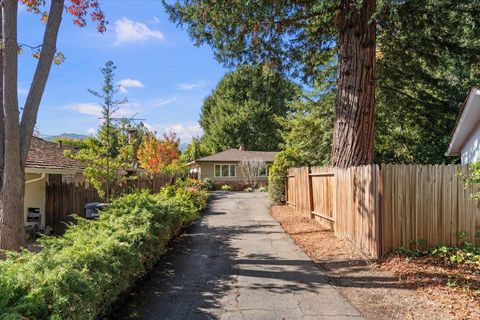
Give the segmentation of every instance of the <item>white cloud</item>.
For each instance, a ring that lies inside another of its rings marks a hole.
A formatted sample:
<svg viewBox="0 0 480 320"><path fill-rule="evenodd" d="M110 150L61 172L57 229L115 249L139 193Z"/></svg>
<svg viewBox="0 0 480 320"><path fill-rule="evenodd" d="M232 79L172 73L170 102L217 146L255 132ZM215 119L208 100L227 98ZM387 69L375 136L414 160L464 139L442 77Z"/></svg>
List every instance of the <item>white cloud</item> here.
<svg viewBox="0 0 480 320"><path fill-rule="evenodd" d="M152 19L151 23L153 24L157 24L160 23L160 19L158 17L154 16Z"/></svg>
<svg viewBox="0 0 480 320"><path fill-rule="evenodd" d="M82 114L90 115L95 116L99 118L102 117L102 108L99 104L95 103L76 103L74 104L70 104L66 106L68 110ZM117 110L113 113L113 117L130 117L134 115L140 111L141 105L139 101L132 101L118 106Z"/></svg>
<svg viewBox="0 0 480 320"><path fill-rule="evenodd" d="M143 122L144 125L147 130L153 133L157 132L156 131L155 127L147 123Z"/></svg>
<svg viewBox="0 0 480 320"><path fill-rule="evenodd" d="M96 103L74 103L76 104L71 104L66 106L67 109L71 111L83 114L97 116L97 117L101 117L102 113L102 109L100 105Z"/></svg>
<svg viewBox="0 0 480 320"><path fill-rule="evenodd" d="M87 135L92 136L94 136L96 134L97 130L93 128L89 128L87 131Z"/></svg>
<svg viewBox="0 0 480 320"><path fill-rule="evenodd" d="M200 88L206 85L206 81L202 81L204 80L198 82L192 83L182 83L178 85L178 88L189 91L198 88Z"/></svg>
<svg viewBox="0 0 480 320"><path fill-rule="evenodd" d="M177 137L180 138L181 142L189 142L191 141L193 137L200 136L203 132L203 131L199 124L173 124L175 125L165 126L163 132L167 133L172 132L176 133Z"/></svg>
<svg viewBox="0 0 480 320"><path fill-rule="evenodd" d="M118 83L119 85L119 90L124 93L128 92L127 88L139 88L144 87L143 82L142 84L139 80L127 78L127 79L120 80Z"/></svg>
<svg viewBox="0 0 480 320"><path fill-rule="evenodd" d="M174 98L170 98L168 99L159 99L155 101L154 101L153 105L157 107L165 106L166 105L170 104L176 100Z"/></svg>
<svg viewBox="0 0 480 320"><path fill-rule="evenodd" d="M141 106L140 102L137 100L133 100L119 106L115 112L114 111L113 117L121 118L124 117L130 117L134 116L138 113L140 112Z"/></svg>
<svg viewBox="0 0 480 320"><path fill-rule="evenodd" d="M115 22L115 30L116 36L115 45L119 45L127 43L143 42L149 39L160 40L164 40L164 37L163 33L157 30L151 30L146 24L130 20L125 17Z"/></svg>

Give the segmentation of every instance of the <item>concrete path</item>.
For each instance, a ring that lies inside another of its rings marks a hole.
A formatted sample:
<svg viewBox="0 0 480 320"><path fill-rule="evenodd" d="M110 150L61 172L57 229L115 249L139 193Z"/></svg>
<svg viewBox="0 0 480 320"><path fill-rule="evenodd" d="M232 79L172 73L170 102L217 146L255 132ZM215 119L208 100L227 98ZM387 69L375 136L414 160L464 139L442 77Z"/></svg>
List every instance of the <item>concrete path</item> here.
<svg viewBox="0 0 480 320"><path fill-rule="evenodd" d="M187 230L185 234L176 241L135 295L129 300L116 318L131 319L361 319L360 315L352 305L342 297L338 291L328 283L328 279L306 255L294 243L268 211L267 195L263 193L219 193L214 195L207 212L200 221Z"/></svg>

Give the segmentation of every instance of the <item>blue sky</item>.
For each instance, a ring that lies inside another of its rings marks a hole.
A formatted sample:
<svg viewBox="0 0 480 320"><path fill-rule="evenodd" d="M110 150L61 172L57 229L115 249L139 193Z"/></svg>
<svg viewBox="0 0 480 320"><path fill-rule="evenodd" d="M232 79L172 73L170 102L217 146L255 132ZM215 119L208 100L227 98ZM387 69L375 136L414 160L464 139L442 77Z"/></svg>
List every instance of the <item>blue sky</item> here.
<svg viewBox="0 0 480 320"><path fill-rule="evenodd" d="M211 91L227 70L215 61L210 47L194 47L186 31L179 28L168 20L160 0L102 0L102 7L109 22L108 31L100 35L91 22L86 28L80 28L72 24L72 17L65 13L56 47L66 56L65 62L58 66L53 65L41 106L37 122L37 129L43 135L52 135L64 133L92 134L99 124L99 111L98 100L87 92L87 89L101 89L102 79L99 70L106 61L111 60L117 65L116 78L118 84L123 84L119 98L128 97L129 103L119 109L116 116L129 116L138 112L138 117L146 119L145 123L160 134L167 130L175 131L184 143L202 132L197 122L203 100ZM41 43L44 27L39 21L40 17L20 8L19 17L19 42L31 45L37 45ZM26 47L19 61L19 94L20 104L24 102L37 60L31 56L31 52Z"/></svg>

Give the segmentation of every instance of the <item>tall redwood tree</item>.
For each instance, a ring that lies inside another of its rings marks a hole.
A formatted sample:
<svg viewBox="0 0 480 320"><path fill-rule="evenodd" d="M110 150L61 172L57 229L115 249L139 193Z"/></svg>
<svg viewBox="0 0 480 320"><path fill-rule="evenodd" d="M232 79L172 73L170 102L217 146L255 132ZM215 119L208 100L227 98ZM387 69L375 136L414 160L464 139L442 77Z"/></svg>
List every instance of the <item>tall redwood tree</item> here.
<svg viewBox="0 0 480 320"><path fill-rule="evenodd" d="M43 12L46 5L46 0L5 0L0 3L0 35L2 43L0 50L1 61L0 72L1 85L0 116L0 249L17 250L24 244L24 216L25 166L32 136L36 121L39 108L53 61L60 59L56 47L58 33L64 11L68 11L74 18L74 23L80 26L84 26L88 16L97 23L97 27L100 32L105 31L106 24L103 14L99 6L98 0L65 0L51 0L48 12ZM19 2L25 4L30 11L37 13L43 13L42 21L46 21L43 40L40 46L31 46L39 49L33 54L38 60L25 104L21 109L19 105L17 89L18 75L18 53L21 47L17 39L17 14Z"/></svg>
<svg viewBox="0 0 480 320"><path fill-rule="evenodd" d="M178 0L172 4L163 1L171 20L186 26L196 45L207 44L215 49L216 58L228 66L245 63L265 63L303 79L307 83L327 90L336 89L335 125L331 159L332 165L345 167L373 163L374 129L375 75L375 34L376 30L375 13L382 8L377 8L376 0L302 0L280 1L244 1ZM382 6L392 1L382 1ZM332 83L336 78L336 84Z"/></svg>
<svg viewBox="0 0 480 320"><path fill-rule="evenodd" d="M343 167L373 163L374 149L375 89L375 49L376 31L375 24L372 20L376 5L376 0L364 0L359 9L356 2L351 0L342 0L339 15L338 60L337 85L334 126L331 161L332 165Z"/></svg>

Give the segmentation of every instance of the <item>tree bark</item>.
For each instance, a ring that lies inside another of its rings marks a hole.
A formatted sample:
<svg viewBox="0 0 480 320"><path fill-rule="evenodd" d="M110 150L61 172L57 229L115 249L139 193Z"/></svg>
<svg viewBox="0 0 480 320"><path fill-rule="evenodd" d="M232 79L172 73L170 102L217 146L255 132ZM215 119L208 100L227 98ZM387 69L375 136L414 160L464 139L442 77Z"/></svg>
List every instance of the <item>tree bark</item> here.
<svg viewBox="0 0 480 320"><path fill-rule="evenodd" d="M0 116L0 134L4 133L0 151L3 167L1 174L0 199L0 249L17 250L24 245L25 228L24 196L25 190L25 166L38 111L50 70L54 55L56 51L56 42L64 6L64 0L52 0L38 64L32 81L20 123L17 88L18 74L17 12L18 8L18 0L3 0L3 35L2 40L3 46L2 64L3 98L3 118Z"/></svg>
<svg viewBox="0 0 480 320"><path fill-rule="evenodd" d="M335 119L333 138L331 162L333 166L346 167L373 163L374 155L374 120L375 98L375 57L376 25L372 17L376 9L376 0L364 0L360 8L357 7L355 0L341 0L341 12L339 18L339 39L338 74L336 98Z"/></svg>
<svg viewBox="0 0 480 320"><path fill-rule="evenodd" d="M56 52L56 44L64 7L64 0L52 0L51 3L48 18L44 35L39 59L27 98L25 104L21 122L21 161L22 167L24 167L28 153L31 139L36 122L38 112L41 101L46 85L54 56Z"/></svg>
<svg viewBox="0 0 480 320"><path fill-rule="evenodd" d="M18 4L17 0L4 0L4 6L3 29L4 33L3 42L3 88L4 138L4 165L2 177L2 184L0 196L0 249L17 250L24 242L24 214L23 210L24 190L24 174L21 169L20 162L20 141L19 116L17 90L18 61L17 27L17 14Z"/></svg>
<svg viewBox="0 0 480 320"><path fill-rule="evenodd" d="M0 190L1 190L3 183L2 184L3 179L4 163L4 134L5 130L4 125L4 119L3 88L3 45L0 48ZM2 44L3 44L4 35L3 28L3 15L4 13L2 4L0 4L0 40Z"/></svg>

